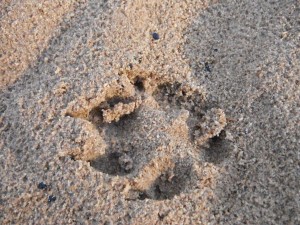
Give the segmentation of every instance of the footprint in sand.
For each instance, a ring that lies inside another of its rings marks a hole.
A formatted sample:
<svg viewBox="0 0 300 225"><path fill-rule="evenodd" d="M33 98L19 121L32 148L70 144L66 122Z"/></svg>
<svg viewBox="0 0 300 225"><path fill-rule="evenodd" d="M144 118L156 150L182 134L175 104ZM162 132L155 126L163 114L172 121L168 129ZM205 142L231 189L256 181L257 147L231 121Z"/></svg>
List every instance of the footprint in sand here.
<svg viewBox="0 0 300 225"><path fill-rule="evenodd" d="M106 147L104 153L88 160L91 166L97 170L113 176L118 176L124 184L124 193L127 199L169 199L179 194L187 188L192 188L199 179L195 179L194 167L202 164L206 161L200 158L200 154L202 147L218 137L226 125L226 118L223 110L215 108L204 110L205 100L205 93L201 88L192 86L188 84L159 79L154 74L142 72L123 71L119 79L106 88L101 96L91 106L83 107L71 105L68 110L68 115L77 118L82 118L92 123L103 139ZM68 153L76 160L86 160L79 155Z"/></svg>

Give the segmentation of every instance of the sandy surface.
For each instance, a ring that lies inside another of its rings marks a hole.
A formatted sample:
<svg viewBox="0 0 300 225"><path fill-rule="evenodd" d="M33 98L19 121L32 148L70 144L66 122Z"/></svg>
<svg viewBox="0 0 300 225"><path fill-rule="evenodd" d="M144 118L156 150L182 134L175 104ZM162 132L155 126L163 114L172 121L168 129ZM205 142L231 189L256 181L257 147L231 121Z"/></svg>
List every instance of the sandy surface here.
<svg viewBox="0 0 300 225"><path fill-rule="evenodd" d="M299 0L183 1L134 0L122 1L93 0L67 1L4 0L0 4L0 224L299 224L300 185L299 180L300 116L300 4ZM153 32L158 33L159 39L154 41Z"/></svg>

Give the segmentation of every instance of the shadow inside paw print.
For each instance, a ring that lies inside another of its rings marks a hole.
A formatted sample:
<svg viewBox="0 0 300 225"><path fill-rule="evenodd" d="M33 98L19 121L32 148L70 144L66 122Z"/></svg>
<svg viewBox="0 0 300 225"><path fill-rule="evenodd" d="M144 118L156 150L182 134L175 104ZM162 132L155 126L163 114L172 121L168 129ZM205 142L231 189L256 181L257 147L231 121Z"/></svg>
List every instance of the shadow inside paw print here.
<svg viewBox="0 0 300 225"><path fill-rule="evenodd" d="M194 164L200 162L202 157L215 162L213 154L205 154L207 150L201 155L201 146L213 141L226 126L226 118L224 112L220 109L212 109L208 112L204 111L205 99L205 92L200 88L183 83L154 78L149 75L135 76L137 75L128 74L102 94L106 97L100 103L86 109L84 113L72 112L68 115L86 115L82 117L92 123L106 143L105 153L89 161L91 166L104 173L115 176L122 176L127 180L130 187L127 191L127 199L142 199L147 198L159 200L170 199L182 192L187 191L194 185L191 178ZM216 145L212 145L211 151L218 151L213 149Z"/></svg>
<svg viewBox="0 0 300 225"><path fill-rule="evenodd" d="M101 129L103 129L105 134L105 142L110 144L106 149L106 153L103 155L91 161L91 166L100 171L112 175L117 175L122 176L126 175L131 172L134 168L134 157L136 153L135 147L130 143L126 142L126 136L123 135L128 134L127 139L130 135L130 130L134 130L134 127L130 126L136 121L136 116L133 111L132 114L124 116L117 122L112 122L109 124L102 125Z"/></svg>
<svg viewBox="0 0 300 225"><path fill-rule="evenodd" d="M141 191L138 194L138 199L142 200L146 198L158 200L171 199L175 196L180 194L188 185L191 181L191 177L193 172L192 169L192 161L187 158L182 159L178 159L171 173L164 173L159 176L152 184L147 190Z"/></svg>
<svg viewBox="0 0 300 225"><path fill-rule="evenodd" d="M209 147L205 148L205 146L202 151L204 159L207 162L218 164L222 163L225 159L229 157L231 150L231 145L230 141L226 139L226 131L224 130L222 130L219 135L214 137L209 140Z"/></svg>

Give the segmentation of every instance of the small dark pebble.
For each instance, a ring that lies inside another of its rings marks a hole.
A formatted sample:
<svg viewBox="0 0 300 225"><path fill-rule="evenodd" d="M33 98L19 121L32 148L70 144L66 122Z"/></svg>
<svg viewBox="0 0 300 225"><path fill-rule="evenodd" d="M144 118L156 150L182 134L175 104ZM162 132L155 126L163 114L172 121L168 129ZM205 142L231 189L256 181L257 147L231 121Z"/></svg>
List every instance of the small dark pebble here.
<svg viewBox="0 0 300 225"><path fill-rule="evenodd" d="M211 68L209 67L209 63L207 62L205 62L205 71L210 72L211 72Z"/></svg>
<svg viewBox="0 0 300 225"><path fill-rule="evenodd" d="M160 38L158 33L154 32L152 35L153 39L155 40L159 40L159 38Z"/></svg>
<svg viewBox="0 0 300 225"><path fill-rule="evenodd" d="M214 49L214 52L218 52L218 49Z"/></svg>
<svg viewBox="0 0 300 225"><path fill-rule="evenodd" d="M47 186L44 182L40 182L38 185L38 188L41 189L46 189L47 187Z"/></svg>
<svg viewBox="0 0 300 225"><path fill-rule="evenodd" d="M51 194L48 198L48 202L54 202L56 199L56 197L52 195Z"/></svg>

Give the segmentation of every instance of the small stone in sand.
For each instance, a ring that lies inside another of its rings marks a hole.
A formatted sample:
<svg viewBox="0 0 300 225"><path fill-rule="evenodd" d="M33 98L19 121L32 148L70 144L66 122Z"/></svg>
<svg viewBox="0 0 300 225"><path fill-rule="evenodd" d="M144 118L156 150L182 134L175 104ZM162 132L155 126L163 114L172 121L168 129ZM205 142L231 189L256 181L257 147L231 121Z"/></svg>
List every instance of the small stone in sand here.
<svg viewBox="0 0 300 225"><path fill-rule="evenodd" d="M47 186L44 182L40 182L38 185L38 188L41 189L46 189L47 187Z"/></svg>
<svg viewBox="0 0 300 225"><path fill-rule="evenodd" d="M155 40L159 40L159 38L160 38L158 33L154 32L152 35L153 39Z"/></svg>
<svg viewBox="0 0 300 225"><path fill-rule="evenodd" d="M56 199L56 197L52 195L51 194L48 198L48 202L51 203L49 202L54 202Z"/></svg>

